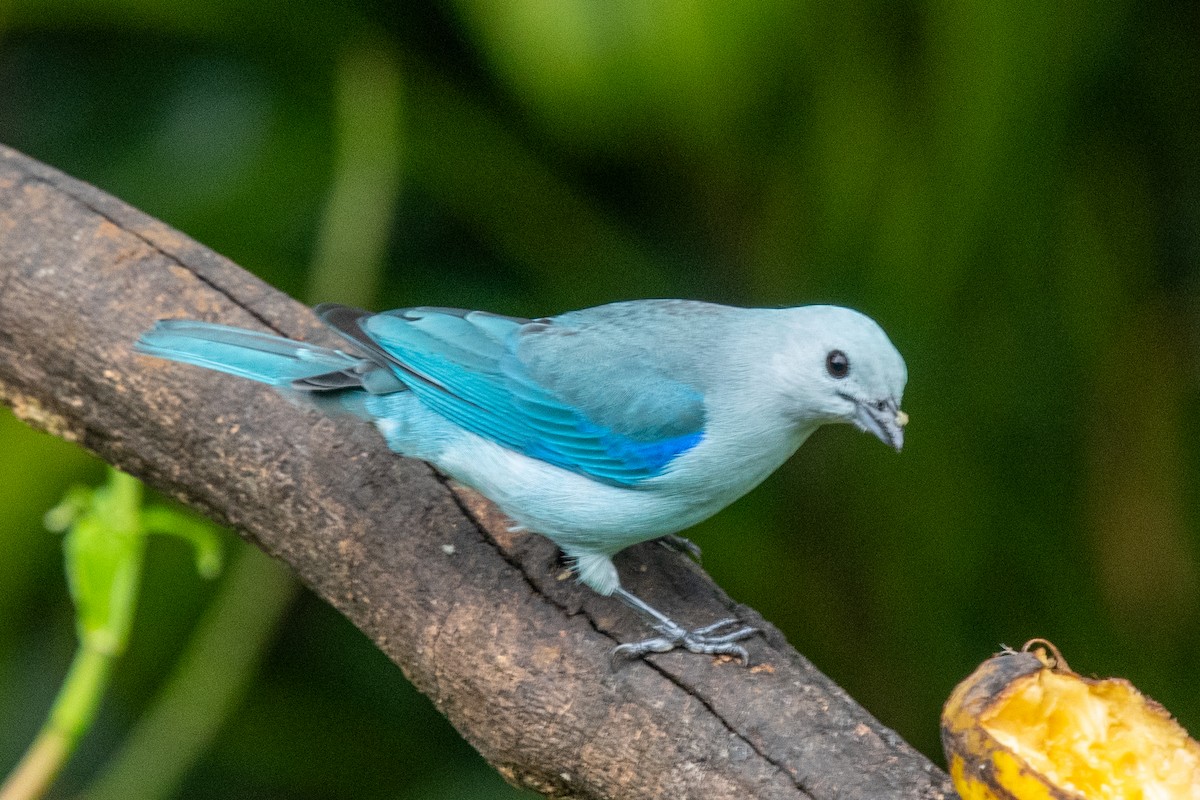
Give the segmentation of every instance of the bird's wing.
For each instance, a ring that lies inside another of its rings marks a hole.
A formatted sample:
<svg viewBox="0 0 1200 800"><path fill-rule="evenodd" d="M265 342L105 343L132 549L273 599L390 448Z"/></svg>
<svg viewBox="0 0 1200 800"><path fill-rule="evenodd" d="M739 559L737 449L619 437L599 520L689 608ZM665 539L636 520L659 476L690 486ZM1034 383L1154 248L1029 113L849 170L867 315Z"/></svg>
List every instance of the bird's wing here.
<svg viewBox="0 0 1200 800"><path fill-rule="evenodd" d="M438 308L410 308L375 315L324 306L321 317L375 356L383 359L426 406L465 429L527 455L611 484L629 486L661 473L672 460L701 441L704 423L703 397L694 388L665 376L644 353L623 351L605 343L603 332L547 320L535 321L480 312Z"/></svg>

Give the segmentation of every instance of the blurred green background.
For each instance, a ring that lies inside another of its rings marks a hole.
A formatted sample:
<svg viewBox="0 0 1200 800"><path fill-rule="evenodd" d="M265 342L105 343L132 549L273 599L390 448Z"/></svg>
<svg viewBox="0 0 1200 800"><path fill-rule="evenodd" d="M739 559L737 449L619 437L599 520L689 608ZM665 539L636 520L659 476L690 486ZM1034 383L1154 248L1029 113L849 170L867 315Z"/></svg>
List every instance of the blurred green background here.
<svg viewBox="0 0 1200 800"><path fill-rule="evenodd" d="M754 606L874 714L940 763L937 714L952 686L999 646L1047 636L1082 673L1126 676L1200 733L1200 375L1196 356L1200 251L1200 19L1192 2L989 2L718 0L301 0L254 3L231 0L0 0L0 140L129 201L299 297L389 307L430 303L536 316L619 299L673 295L755 306L835 301L875 316L908 359L910 429L901 457L848 428L823 430L757 492L693 531L711 574L737 599ZM229 798L516 798L359 632L228 536L234 569L213 585L195 577L186 545L153 541L137 627L96 726L55 790L56 796ZM73 481L99 482L103 467L73 447L26 429L3 411L0 421L0 770L5 773L35 733L75 647L57 539L39 521ZM175 738L137 734L139 721L173 707ZM159 694L173 672L191 691Z"/></svg>

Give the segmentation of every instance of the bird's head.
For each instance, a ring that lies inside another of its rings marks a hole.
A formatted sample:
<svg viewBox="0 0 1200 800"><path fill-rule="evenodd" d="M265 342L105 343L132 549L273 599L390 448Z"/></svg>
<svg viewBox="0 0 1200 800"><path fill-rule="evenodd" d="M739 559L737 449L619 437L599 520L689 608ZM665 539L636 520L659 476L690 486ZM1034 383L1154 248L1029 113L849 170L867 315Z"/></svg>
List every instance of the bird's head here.
<svg viewBox="0 0 1200 800"><path fill-rule="evenodd" d="M834 306L808 306L791 310L794 335L781 372L797 418L804 421L845 422L872 434L898 451L902 448L907 415L899 408L908 376L905 362L880 326L867 316L850 309Z"/></svg>

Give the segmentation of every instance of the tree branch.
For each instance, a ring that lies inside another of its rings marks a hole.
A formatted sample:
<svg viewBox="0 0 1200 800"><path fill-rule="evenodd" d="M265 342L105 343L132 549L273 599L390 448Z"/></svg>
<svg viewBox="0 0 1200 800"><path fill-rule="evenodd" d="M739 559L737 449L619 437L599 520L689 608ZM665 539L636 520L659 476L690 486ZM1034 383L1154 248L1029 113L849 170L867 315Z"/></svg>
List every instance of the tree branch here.
<svg viewBox="0 0 1200 800"><path fill-rule="evenodd" d="M646 634L642 623L619 604L575 585L557 562L555 547L539 536L508 533L504 519L479 495L448 483L423 463L395 457L370 426L351 419L331 419L292 404L263 386L133 354L131 342L159 317L193 317L330 342L310 311L185 236L87 185L0 145L0 397L30 424L75 442L223 522L293 568L303 581L365 632L508 780L552 796L587 798L942 798L951 794L945 775L872 717L788 645L781 634L749 608L734 604L691 562L658 546L636 546L617 560L630 590L696 624L732 613L767 632L750 643L754 669L676 651L610 670L608 655L614 644Z"/></svg>

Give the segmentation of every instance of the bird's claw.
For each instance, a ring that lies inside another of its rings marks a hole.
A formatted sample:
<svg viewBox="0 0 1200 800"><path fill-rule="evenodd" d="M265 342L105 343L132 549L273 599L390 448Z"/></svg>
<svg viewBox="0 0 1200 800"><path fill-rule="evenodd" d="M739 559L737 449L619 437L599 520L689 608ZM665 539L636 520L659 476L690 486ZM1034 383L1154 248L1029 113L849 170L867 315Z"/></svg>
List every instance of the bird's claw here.
<svg viewBox="0 0 1200 800"><path fill-rule="evenodd" d="M690 540L676 534L667 534L656 540L660 545L669 549L674 550L688 556L698 563L701 563L702 551L700 547Z"/></svg>
<svg viewBox="0 0 1200 800"><path fill-rule="evenodd" d="M653 627L661 635L637 642L623 644L616 647L611 654L614 666L618 658L640 658L653 653L665 653L680 647L694 653L708 655L729 655L740 659L745 667L749 665L749 656L747 650L737 642L758 633L758 629L748 626L743 626L727 633L717 634L722 629L742 624L736 618L728 618L690 631L674 624L657 624Z"/></svg>

